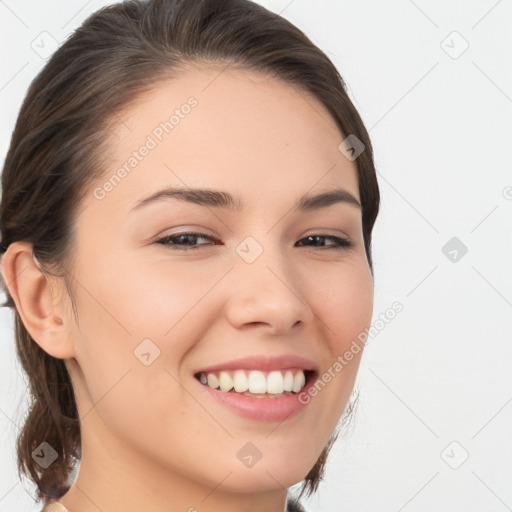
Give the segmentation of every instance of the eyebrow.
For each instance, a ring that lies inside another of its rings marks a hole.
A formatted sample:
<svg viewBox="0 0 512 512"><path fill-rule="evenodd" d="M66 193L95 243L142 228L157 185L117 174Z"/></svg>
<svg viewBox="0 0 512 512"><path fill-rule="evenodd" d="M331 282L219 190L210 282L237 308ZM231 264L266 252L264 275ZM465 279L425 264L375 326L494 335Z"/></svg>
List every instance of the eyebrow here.
<svg viewBox="0 0 512 512"><path fill-rule="evenodd" d="M238 212L242 211L244 207L244 201L238 196L234 196L227 192L223 191L208 189L174 188L169 187L160 190L143 199L139 200L131 210L132 211L138 210L142 207L155 202L168 199L176 199L180 201L192 203L207 207L220 208ZM357 198L350 192L342 188L338 188L312 196L307 194L298 199L294 206L294 211L311 211L330 206L339 203L344 203L355 206L361 209L361 205Z"/></svg>

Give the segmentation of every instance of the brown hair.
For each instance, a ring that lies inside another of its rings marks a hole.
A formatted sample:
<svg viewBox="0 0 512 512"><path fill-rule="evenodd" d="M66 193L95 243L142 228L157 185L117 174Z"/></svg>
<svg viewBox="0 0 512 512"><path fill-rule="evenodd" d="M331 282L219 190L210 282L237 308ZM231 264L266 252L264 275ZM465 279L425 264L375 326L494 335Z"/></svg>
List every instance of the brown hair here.
<svg viewBox="0 0 512 512"><path fill-rule="evenodd" d="M154 87L156 82L177 76L189 63L206 62L214 66L260 71L285 81L311 94L324 104L345 136L354 134L366 148L356 159L365 249L372 276L371 233L379 208L379 192L369 136L360 117L345 90L345 83L329 58L289 21L249 0L131 0L103 8L90 16L53 55L32 83L21 107L3 169L0 232L3 251L14 241L25 241L31 244L44 272L53 275L49 268L59 269L73 301L73 287L65 270L73 244L72 232L81 202L90 187L105 171L105 133L119 111L132 103L144 92ZM81 456L80 424L71 381L63 360L50 356L30 337L6 289L8 300L2 305L14 308L17 355L28 377L31 402L26 420L17 440L18 473L27 475L38 485L37 499L59 498L68 490L67 479ZM313 494L322 478L328 453L336 436L332 436L317 462L305 478L301 493ZM45 470L33 459L32 452L43 442L48 442L59 457ZM351 410L350 403L342 418L343 422Z"/></svg>

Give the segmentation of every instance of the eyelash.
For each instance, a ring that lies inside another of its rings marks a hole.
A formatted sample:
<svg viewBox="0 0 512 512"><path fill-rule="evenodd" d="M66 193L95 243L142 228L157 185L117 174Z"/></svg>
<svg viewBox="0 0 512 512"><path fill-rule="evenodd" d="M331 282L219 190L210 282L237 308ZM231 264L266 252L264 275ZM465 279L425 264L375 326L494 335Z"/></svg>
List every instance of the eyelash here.
<svg viewBox="0 0 512 512"><path fill-rule="evenodd" d="M208 244L201 244L192 246L177 248L181 245L173 242L172 241L184 236L189 236L205 238L212 240L214 240L213 238L201 233L193 232L187 232L174 235L169 235L159 239L155 243L166 245L173 250L178 250L185 251L196 250L204 245L210 245ZM310 238L321 238L335 242L335 245L328 246L324 246L326 249L343 250L353 246L353 243L349 240L344 238L331 235L320 235L317 234L313 235L309 235L299 241L301 241ZM183 246L187 244L180 244Z"/></svg>

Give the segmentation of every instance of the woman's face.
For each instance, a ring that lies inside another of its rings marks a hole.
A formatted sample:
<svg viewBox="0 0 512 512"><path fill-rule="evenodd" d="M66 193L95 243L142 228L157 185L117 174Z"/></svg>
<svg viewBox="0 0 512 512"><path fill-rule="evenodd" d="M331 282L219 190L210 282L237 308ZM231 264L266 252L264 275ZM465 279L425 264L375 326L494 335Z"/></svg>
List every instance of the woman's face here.
<svg viewBox="0 0 512 512"><path fill-rule="evenodd" d="M76 222L76 242L72 270L75 281L78 324L70 313L67 319L74 358L65 360L74 384L81 418L83 453L81 471L92 479L97 468L114 469L156 486L173 481L232 491L258 491L285 488L303 479L315 463L342 414L352 390L362 351L340 370L336 363L371 321L373 284L363 242L360 207L349 198L359 199L356 166L337 149L344 138L330 115L315 98L288 85L248 71L219 71L203 67L161 83L118 116L118 123L108 142L109 169L86 198ZM297 209L298 200L334 190L346 191L335 201L325 201ZM273 394L255 397L227 389L231 377L242 391L246 377L255 392L269 386ZM308 377L301 398L288 391L277 397L282 386L302 388L300 373ZM176 189L187 194L164 195L144 201L163 189ZM315 378L325 381L318 392L306 393ZM189 196L194 189L209 190L211 194ZM218 379L225 391L210 388Z"/></svg>

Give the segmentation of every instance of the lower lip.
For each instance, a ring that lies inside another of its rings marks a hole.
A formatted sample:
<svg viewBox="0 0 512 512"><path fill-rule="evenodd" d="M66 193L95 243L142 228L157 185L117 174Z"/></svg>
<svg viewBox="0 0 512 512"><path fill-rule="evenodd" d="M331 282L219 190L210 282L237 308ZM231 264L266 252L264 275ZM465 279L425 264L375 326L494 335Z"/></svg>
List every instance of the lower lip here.
<svg viewBox="0 0 512 512"><path fill-rule="evenodd" d="M308 392L316 380L315 375L306 382L306 384L300 393L290 395L276 398L257 398L233 392L223 392L205 385L194 379L207 395L237 414L247 419L265 422L281 422L294 416L300 413L309 403L302 403L298 400L300 395Z"/></svg>

